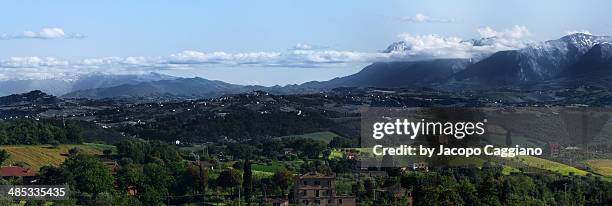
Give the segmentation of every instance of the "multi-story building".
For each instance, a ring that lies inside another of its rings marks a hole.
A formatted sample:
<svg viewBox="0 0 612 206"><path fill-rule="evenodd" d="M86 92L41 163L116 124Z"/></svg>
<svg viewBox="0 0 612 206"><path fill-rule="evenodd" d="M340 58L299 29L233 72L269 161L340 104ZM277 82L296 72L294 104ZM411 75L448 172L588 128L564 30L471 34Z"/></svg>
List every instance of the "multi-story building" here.
<svg viewBox="0 0 612 206"><path fill-rule="evenodd" d="M356 198L353 196L339 195L336 193L335 182L335 175L330 176L314 172L311 172L294 178L294 200L297 205L310 205L333 206L349 206L356 205Z"/></svg>

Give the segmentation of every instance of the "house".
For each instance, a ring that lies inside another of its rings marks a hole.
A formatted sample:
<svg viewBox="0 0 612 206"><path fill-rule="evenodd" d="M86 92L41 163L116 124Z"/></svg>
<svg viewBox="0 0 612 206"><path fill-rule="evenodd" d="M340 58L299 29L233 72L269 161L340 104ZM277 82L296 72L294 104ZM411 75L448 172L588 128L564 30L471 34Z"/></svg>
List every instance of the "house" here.
<svg viewBox="0 0 612 206"><path fill-rule="evenodd" d="M283 151L284 155L291 155L295 154L295 150L292 148L283 148Z"/></svg>
<svg viewBox="0 0 612 206"><path fill-rule="evenodd" d="M414 163L413 164L413 171L423 171L428 172L428 163L426 162L416 162Z"/></svg>
<svg viewBox="0 0 612 206"><path fill-rule="evenodd" d="M138 192L136 187L132 185L131 185L126 188L126 192L128 196L133 196L137 195Z"/></svg>
<svg viewBox="0 0 612 206"><path fill-rule="evenodd" d="M293 190L294 194L294 202L299 205L310 205L333 206L349 206L356 205L356 198L353 196L338 195L336 192L335 183L335 175L326 175L315 172L311 172L294 178L294 186Z"/></svg>
<svg viewBox="0 0 612 206"><path fill-rule="evenodd" d="M267 203L267 205L278 206L289 206L289 199L288 201L287 197L269 197L264 199L265 203Z"/></svg>
<svg viewBox="0 0 612 206"><path fill-rule="evenodd" d="M555 143L548 143L549 156L550 155L552 157L558 157L560 154L561 146L559 144Z"/></svg>
<svg viewBox="0 0 612 206"><path fill-rule="evenodd" d="M356 155L357 157L356 153L354 153L350 151L345 153L345 158L348 160L356 160Z"/></svg>
<svg viewBox="0 0 612 206"><path fill-rule="evenodd" d="M112 175L114 175L118 172L119 168L119 164L115 161L105 161L103 162L110 171Z"/></svg>
<svg viewBox="0 0 612 206"><path fill-rule="evenodd" d="M29 168L25 168L17 166L9 166L7 167L1 167L0 170L0 175L3 179L12 178L22 178L23 183L25 184L32 183L36 182L35 178L36 174L33 170Z"/></svg>

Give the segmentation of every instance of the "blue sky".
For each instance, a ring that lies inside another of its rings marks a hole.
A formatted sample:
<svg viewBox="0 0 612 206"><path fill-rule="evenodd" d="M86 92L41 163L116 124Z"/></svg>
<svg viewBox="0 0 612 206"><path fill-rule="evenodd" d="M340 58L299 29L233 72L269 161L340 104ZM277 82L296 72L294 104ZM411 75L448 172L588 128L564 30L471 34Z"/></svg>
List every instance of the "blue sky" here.
<svg viewBox="0 0 612 206"><path fill-rule="evenodd" d="M158 72L189 77L196 76L243 84L277 84L300 83L311 80L324 80L356 72L371 61L387 60L391 57L378 54L393 42L407 39L417 43L423 41L439 45L438 40L427 35L449 41L445 38L466 39L482 37L484 33L502 35L525 43L558 38L570 31L585 30L597 35L611 35L612 31L609 10L612 6L610 1L591 1L587 3L575 1L475 1L368 1L364 0L338 1L311 0L307 1L169 1L58 1L3 1L0 7L0 71L0 79L23 78L66 78L90 72ZM418 55L402 57L408 59L436 53L431 50L447 47L425 45ZM452 53L450 57L470 55ZM514 43L499 48L513 48ZM521 31L519 37L513 37L517 31Z"/></svg>

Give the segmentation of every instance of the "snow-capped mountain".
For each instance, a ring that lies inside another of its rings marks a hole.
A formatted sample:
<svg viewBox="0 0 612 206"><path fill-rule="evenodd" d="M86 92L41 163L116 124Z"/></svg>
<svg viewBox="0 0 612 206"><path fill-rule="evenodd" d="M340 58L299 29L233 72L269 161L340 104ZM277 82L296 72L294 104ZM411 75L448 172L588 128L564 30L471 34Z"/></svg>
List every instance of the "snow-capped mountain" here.
<svg viewBox="0 0 612 206"><path fill-rule="evenodd" d="M403 41L397 41L399 42L394 42L391 44L384 50L381 52L388 53L401 52L410 50L412 48L407 42Z"/></svg>
<svg viewBox="0 0 612 206"><path fill-rule="evenodd" d="M548 80L555 77L571 66L575 64L595 45L610 42L612 42L612 37L606 36L595 36L586 34L576 33L557 39L529 45L526 47L518 50L502 51L496 53L469 67L453 76L453 80L460 81L472 84L473 83L480 85L497 86L522 85L536 83L540 81Z"/></svg>
<svg viewBox="0 0 612 206"><path fill-rule="evenodd" d="M96 74L84 76L74 82L56 81L26 81L0 82L0 93L22 93L37 89L61 95L67 93L64 97L83 98L102 98L120 96L164 96L195 97L210 97L256 90L263 90L275 93L301 93L316 92L341 87L417 88L456 89L523 88L571 88L583 85L599 86L605 88L612 88L612 64L612 37L581 34L572 34L559 39L531 44L521 49L498 51L480 60L465 58L441 58L416 61L374 62L355 74L326 81L315 81L297 85L267 87L237 85L200 78L178 78L154 73L139 75L112 75ZM498 44L497 39L493 37L467 41L462 44L485 46ZM403 42L396 42L387 47L386 52L399 52L412 49L409 43Z"/></svg>
<svg viewBox="0 0 612 206"><path fill-rule="evenodd" d="M568 78L577 77L582 77L595 78L601 76L608 76L612 75L612 43L602 43L593 46L578 62L560 74L559 77L570 77Z"/></svg>

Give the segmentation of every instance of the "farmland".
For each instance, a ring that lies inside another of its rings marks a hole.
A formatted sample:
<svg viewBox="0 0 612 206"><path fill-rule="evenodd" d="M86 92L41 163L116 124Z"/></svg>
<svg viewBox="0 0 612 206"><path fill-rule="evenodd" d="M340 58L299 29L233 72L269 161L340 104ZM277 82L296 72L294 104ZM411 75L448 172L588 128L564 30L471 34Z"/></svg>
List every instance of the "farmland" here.
<svg viewBox="0 0 612 206"><path fill-rule="evenodd" d="M591 159L593 160L588 160L584 162L594 171L592 172L594 172L601 175L606 176L612 177L612 160L608 159Z"/></svg>
<svg viewBox="0 0 612 206"><path fill-rule="evenodd" d="M67 158L68 152L71 148L79 148L81 153L92 155L101 155L104 149L111 149L115 147L109 145L91 144L77 144L79 145L64 144L56 147L49 145L31 145L1 146L0 148L5 150L10 153L10 158L2 165L9 165L16 164L21 162L27 167L37 170L46 165L51 165L56 166L60 164Z"/></svg>
<svg viewBox="0 0 612 206"><path fill-rule="evenodd" d="M520 156L519 159L525 164L532 167L543 169L550 171L559 173L564 175L568 175L571 173L582 176L583 176L589 173L587 172L579 169L563 164L544 159L536 157L530 156Z"/></svg>

